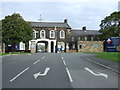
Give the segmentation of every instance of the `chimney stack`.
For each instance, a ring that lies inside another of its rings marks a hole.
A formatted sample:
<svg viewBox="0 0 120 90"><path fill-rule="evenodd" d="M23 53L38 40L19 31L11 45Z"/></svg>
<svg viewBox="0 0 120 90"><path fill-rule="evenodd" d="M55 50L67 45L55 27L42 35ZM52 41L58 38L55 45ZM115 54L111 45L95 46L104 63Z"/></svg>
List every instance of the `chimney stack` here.
<svg viewBox="0 0 120 90"><path fill-rule="evenodd" d="M83 29L82 30L86 31L84 30L86 30L86 26L85 26L81 28Z"/></svg>
<svg viewBox="0 0 120 90"><path fill-rule="evenodd" d="M67 23L67 19L64 19L64 23Z"/></svg>

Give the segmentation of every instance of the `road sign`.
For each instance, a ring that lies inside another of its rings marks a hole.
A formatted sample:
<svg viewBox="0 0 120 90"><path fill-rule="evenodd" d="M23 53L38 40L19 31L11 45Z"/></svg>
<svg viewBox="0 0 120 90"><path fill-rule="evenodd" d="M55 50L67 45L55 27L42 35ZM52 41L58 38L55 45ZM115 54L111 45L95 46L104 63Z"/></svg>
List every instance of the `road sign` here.
<svg viewBox="0 0 120 90"><path fill-rule="evenodd" d="M108 38L107 43L111 43L111 40L109 39Z"/></svg>

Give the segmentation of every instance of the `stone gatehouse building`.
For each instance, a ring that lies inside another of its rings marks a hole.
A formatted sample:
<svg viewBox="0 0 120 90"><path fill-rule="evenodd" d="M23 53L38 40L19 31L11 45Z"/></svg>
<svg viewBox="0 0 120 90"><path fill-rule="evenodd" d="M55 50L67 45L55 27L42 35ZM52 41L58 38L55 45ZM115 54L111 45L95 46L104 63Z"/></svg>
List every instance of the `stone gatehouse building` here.
<svg viewBox="0 0 120 90"><path fill-rule="evenodd" d="M76 29L72 29L69 25L67 21L67 19L65 19L64 22L29 22L33 29L33 40L30 40L29 43L29 50L34 53L38 51L39 43L44 43L45 48L44 46L45 51L50 53L54 52L54 53L59 51L66 52L72 51L81 52L99 52L103 51L103 42L101 41L99 41L98 35L100 34L98 30L86 30L86 27L83 27L82 30Z"/></svg>

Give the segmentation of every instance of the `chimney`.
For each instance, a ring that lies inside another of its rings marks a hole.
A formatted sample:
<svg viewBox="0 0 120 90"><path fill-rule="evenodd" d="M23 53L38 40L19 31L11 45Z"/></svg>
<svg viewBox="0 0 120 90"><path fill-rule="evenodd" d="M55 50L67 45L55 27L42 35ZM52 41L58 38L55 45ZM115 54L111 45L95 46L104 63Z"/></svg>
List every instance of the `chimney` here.
<svg viewBox="0 0 120 90"><path fill-rule="evenodd" d="M84 30L86 30L86 26L85 26L81 28L83 29L82 30L86 31Z"/></svg>
<svg viewBox="0 0 120 90"><path fill-rule="evenodd" d="M67 19L64 19L64 23L67 23Z"/></svg>

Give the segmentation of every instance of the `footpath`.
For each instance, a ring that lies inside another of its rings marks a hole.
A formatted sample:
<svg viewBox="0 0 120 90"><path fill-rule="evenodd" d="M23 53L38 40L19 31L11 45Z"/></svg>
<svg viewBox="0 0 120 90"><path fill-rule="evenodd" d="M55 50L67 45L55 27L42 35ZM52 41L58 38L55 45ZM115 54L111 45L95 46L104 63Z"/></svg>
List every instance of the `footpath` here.
<svg viewBox="0 0 120 90"><path fill-rule="evenodd" d="M98 64L102 66L111 70L120 74L120 63L119 62L115 62L108 60L95 57L95 55L91 55L93 56L87 56L88 60L91 60L93 63ZM119 56L118 59L120 59Z"/></svg>

